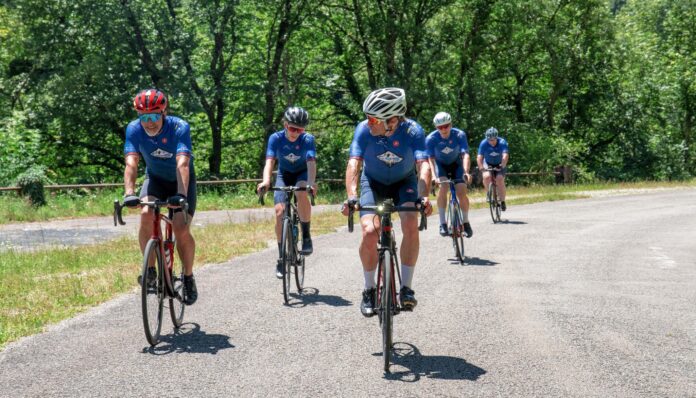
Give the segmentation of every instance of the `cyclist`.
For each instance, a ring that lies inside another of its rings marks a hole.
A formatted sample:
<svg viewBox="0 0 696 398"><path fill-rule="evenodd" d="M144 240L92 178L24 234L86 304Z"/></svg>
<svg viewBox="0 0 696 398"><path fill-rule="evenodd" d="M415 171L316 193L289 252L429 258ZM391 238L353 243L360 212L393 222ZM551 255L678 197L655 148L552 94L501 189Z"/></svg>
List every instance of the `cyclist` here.
<svg viewBox="0 0 696 398"><path fill-rule="evenodd" d="M397 88L383 88L371 92L363 103L363 111L368 118L359 123L355 129L350 151L345 180L348 199L343 206L343 214L348 216L348 205L355 205L358 201L358 183L360 187L359 206L373 206L387 198L393 198L395 205L414 206L420 199L428 216L432 212L427 193L429 189L431 173L425 149L425 139L422 127L415 121L404 117L406 110L406 99L404 90ZM361 312L366 318L374 315L376 285L375 278L378 260L377 246L380 221L375 217L374 212L361 210L362 239L359 251L365 277L365 289L362 294ZM400 215L403 234L400 252L402 282L400 297L403 308L410 311L418 304L411 286L419 249L418 221L416 213L403 211Z"/></svg>
<svg viewBox="0 0 696 398"><path fill-rule="evenodd" d="M505 194L505 176L509 159L509 153L508 144L506 140L498 136L498 130L492 126L485 133L485 137L481 142L478 149L477 162L479 170L483 170L483 183L487 193L491 180L491 172L485 170L488 168L500 168L496 177L496 185L502 211L506 211Z"/></svg>
<svg viewBox="0 0 696 398"><path fill-rule="evenodd" d="M448 179L455 182L455 189L463 214L464 230L467 237L471 237L473 233L468 217L469 201L467 194L467 183L471 183L469 146L466 133L460 129L452 127L451 115L445 112L438 112L433 119L436 130L432 131L426 139L426 148L431 168L440 182ZM437 194L437 203L440 221L440 236L447 236L446 212L448 185L442 184Z"/></svg>
<svg viewBox="0 0 696 398"><path fill-rule="evenodd" d="M316 152L314 136L305 132L305 128L309 122L309 116L307 111L300 107L288 107L284 113L283 130L277 131L269 137L266 155L266 161L263 173L263 181L257 185L257 191L260 195L271 186L271 176L275 161L279 161L275 187L296 186L301 187L308 186L316 194ZM297 192L298 212L301 224L302 236L302 254L309 255L313 253L313 245L310 234L311 206L306 190ZM274 196L276 219L275 229L278 243L279 253L281 249L282 218L284 213L285 193L280 191L275 191ZM276 269L276 277L283 278L282 264L279 259Z"/></svg>
<svg viewBox="0 0 696 398"><path fill-rule="evenodd" d="M185 199L189 204L188 213L193 218L196 206L196 183L189 123L180 118L168 115L168 100L166 95L158 89L153 88L140 91L133 99L133 106L139 117L127 125L124 147L125 161L124 183L125 187L124 205L131 207L138 206L141 201L168 200L170 207L176 208L173 223L173 229L177 242L176 246L184 268L184 302L191 306L197 300L198 294L192 270L195 252L195 241L190 231L190 222L185 224L183 214L179 204L181 199ZM154 211L148 207L142 207L139 231L139 241L142 252L152 234ZM141 156L145 162L145 179L138 196L135 192L138 164ZM147 278L147 283L153 283L157 276L153 266L146 276L139 276L140 280Z"/></svg>

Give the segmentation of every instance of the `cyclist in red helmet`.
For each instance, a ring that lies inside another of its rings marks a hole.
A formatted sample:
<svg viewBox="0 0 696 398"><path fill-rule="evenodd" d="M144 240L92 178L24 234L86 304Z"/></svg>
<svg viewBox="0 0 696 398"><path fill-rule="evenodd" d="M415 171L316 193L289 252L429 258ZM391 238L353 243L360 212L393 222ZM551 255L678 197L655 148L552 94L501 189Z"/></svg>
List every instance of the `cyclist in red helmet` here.
<svg viewBox="0 0 696 398"><path fill-rule="evenodd" d="M123 204L133 207L139 205L141 200L150 201L156 199L169 201L172 207L177 206L183 198L189 203L188 213L193 217L196 205L196 183L189 123L180 118L167 115L168 105L168 98L162 91L153 88L140 91L133 99L133 106L139 117L127 125L124 149L126 167L124 174L125 195ZM197 290L192 270L195 252L195 241L190 231L190 221L185 224L181 208L174 215L173 228L181 261L185 268L184 277L184 300L187 305L193 304L197 299ZM143 206L139 234L139 240L142 251L151 235L154 213L152 209ZM145 162L145 179L138 196L135 190L138 164L141 157ZM139 280L145 279L149 282L157 277L155 272L148 272L148 276L141 276Z"/></svg>

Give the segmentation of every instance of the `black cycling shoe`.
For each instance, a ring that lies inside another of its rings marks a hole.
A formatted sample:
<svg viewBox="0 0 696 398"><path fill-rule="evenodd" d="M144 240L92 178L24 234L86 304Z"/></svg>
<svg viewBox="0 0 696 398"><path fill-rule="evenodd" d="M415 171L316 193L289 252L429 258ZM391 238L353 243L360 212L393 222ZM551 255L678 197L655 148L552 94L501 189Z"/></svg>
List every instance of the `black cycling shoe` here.
<svg viewBox="0 0 696 398"><path fill-rule="evenodd" d="M440 225L439 234L444 237L449 235L448 230L447 224L442 224Z"/></svg>
<svg viewBox="0 0 696 398"><path fill-rule="evenodd" d="M300 252L300 253L306 256L308 256L312 254L313 250L313 246L311 238L303 238L302 243L302 248Z"/></svg>
<svg viewBox="0 0 696 398"><path fill-rule="evenodd" d="M188 276L184 275L183 279L184 285L184 303L187 305L191 305L195 303L198 297L196 285L193 275Z"/></svg>
<svg viewBox="0 0 696 398"><path fill-rule="evenodd" d="M465 234L466 234L466 237L469 238L473 235L473 231L469 222L465 222L463 225Z"/></svg>
<svg viewBox="0 0 696 398"><path fill-rule="evenodd" d="M147 273L147 283L148 287L153 288L156 286L157 277L157 273L155 267L149 267ZM138 275L138 284L142 286L142 275Z"/></svg>
<svg viewBox="0 0 696 398"><path fill-rule="evenodd" d="M283 264L281 260L279 259L277 262L277 264L275 274L276 278L281 279L283 278Z"/></svg>
<svg viewBox="0 0 696 398"><path fill-rule="evenodd" d="M506 211L506 205L505 201L501 201L501 209L502 211Z"/></svg>
<svg viewBox="0 0 696 398"><path fill-rule="evenodd" d="M375 303L375 295L376 291L375 287L370 289L367 289L362 292L362 301L360 307L361 312L363 316L367 317L371 317L375 315L374 307Z"/></svg>
<svg viewBox="0 0 696 398"><path fill-rule="evenodd" d="M414 294L413 290L406 286L403 286L401 289L399 294L401 302L402 310L407 311L412 311L414 307L418 304Z"/></svg>

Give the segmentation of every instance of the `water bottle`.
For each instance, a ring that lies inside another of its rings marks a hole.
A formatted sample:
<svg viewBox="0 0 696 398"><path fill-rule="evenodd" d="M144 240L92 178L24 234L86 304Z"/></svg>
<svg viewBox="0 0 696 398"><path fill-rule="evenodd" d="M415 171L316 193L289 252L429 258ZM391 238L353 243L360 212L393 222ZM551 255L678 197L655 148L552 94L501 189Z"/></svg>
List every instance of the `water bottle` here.
<svg viewBox="0 0 696 398"><path fill-rule="evenodd" d="M294 240L297 240L298 236L298 229L297 224L293 224L292 227L292 232Z"/></svg>

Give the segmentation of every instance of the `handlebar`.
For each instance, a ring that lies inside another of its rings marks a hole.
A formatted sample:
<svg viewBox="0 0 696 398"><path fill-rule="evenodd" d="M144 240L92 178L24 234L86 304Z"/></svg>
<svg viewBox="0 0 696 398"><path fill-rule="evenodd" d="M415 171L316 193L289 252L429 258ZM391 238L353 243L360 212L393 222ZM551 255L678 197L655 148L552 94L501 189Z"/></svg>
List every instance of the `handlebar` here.
<svg viewBox="0 0 696 398"><path fill-rule="evenodd" d="M396 206L388 202L386 202L376 206L365 206L353 205L349 203L345 205L349 207L348 222L348 230L352 233L354 229L354 214L355 210L370 210L374 211L378 214L383 214L399 212L418 212L421 214L421 218L418 229L421 231L427 229L427 218L424 213L425 212L425 208L419 198L415 207L405 206Z"/></svg>
<svg viewBox="0 0 696 398"><path fill-rule="evenodd" d="M257 192L259 197L259 204L265 205L264 196L267 192L272 191L292 192L303 191L309 191L309 194L311 206L315 206L315 197L312 189L306 186L302 187L290 186L285 187L272 187L265 189L260 192Z"/></svg>
<svg viewBox="0 0 696 398"><path fill-rule="evenodd" d="M126 225L122 217L122 210L127 207L120 203L118 199L114 199L114 211L113 215L114 221L114 226L121 225ZM155 200L153 201L141 201L137 208L147 207L156 208L160 208L164 207L171 208L167 200ZM188 212L189 206L188 202L182 198L179 202L179 208L181 208L184 215L184 224L188 224L188 220L189 216Z"/></svg>

